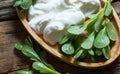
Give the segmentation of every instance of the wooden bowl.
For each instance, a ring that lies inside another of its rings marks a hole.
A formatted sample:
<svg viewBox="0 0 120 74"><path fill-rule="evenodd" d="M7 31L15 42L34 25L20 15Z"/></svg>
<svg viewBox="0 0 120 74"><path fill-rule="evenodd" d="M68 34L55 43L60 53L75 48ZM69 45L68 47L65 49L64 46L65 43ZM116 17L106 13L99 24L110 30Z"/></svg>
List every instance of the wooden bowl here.
<svg viewBox="0 0 120 74"><path fill-rule="evenodd" d="M35 31L34 32L28 24L27 15L27 13L26 12L22 12L18 9L16 9L19 17L20 19L23 24L23 25L29 33L42 47L47 51L56 57L67 63L71 64L75 66L88 68L92 68L103 67L111 63L119 56L120 52L120 21L115 11L113 9L113 14L114 16L111 22L113 24L117 34L117 39L111 50L111 55L110 59L104 62L92 63L82 62L78 61L71 57L67 57L63 55L63 54L59 52L59 45L57 44L53 46L50 45L45 42L42 37L38 36L38 35ZM106 0L101 0L101 3L104 4Z"/></svg>

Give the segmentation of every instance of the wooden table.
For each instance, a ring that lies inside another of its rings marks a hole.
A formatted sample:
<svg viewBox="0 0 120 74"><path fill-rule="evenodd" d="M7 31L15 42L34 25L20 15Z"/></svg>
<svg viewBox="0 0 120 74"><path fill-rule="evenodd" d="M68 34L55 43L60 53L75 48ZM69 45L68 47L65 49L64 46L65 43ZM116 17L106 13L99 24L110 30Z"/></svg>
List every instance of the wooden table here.
<svg viewBox="0 0 120 74"><path fill-rule="evenodd" d="M28 58L23 55L18 51L17 52L14 48L14 44L17 42L23 42L23 41L26 37L28 34L22 25L20 21L17 16L15 9L12 5L13 5L14 0L0 0L0 74L17 74L17 71L23 69L29 68L31 63ZM88 69L84 69L72 66L67 64L52 56L53 55L48 54L47 58L48 62L54 66L56 70L57 70L63 74L67 73L68 71L71 74L120 74L120 57L113 63L110 65L104 68L100 69L96 69L92 70ZM115 0L115 2L113 4L114 7L120 18L120 2L119 0Z"/></svg>

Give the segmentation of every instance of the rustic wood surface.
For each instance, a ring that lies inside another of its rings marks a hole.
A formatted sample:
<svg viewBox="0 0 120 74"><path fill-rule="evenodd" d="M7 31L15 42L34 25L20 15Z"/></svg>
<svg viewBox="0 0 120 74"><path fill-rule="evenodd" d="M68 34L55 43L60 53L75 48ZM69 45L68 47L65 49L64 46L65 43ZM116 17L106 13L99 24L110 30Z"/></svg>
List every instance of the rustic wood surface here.
<svg viewBox="0 0 120 74"><path fill-rule="evenodd" d="M14 44L17 42L23 42L23 41L26 37L28 34L22 25L17 16L15 9L12 5L13 5L14 0L0 0L0 74L17 74L17 71L23 69L29 68L31 63L28 58L23 55L18 51L17 52L14 48ZM64 73L69 72L71 74L120 74L120 57L113 63L110 65L104 68L100 69L96 69L92 70L88 69L84 69L72 66L65 63L56 58L51 55L50 56L49 53L47 58L48 62L54 66L56 70L57 70L63 74L66 74ZM118 0L116 0L113 4L114 7L120 18L120 1Z"/></svg>

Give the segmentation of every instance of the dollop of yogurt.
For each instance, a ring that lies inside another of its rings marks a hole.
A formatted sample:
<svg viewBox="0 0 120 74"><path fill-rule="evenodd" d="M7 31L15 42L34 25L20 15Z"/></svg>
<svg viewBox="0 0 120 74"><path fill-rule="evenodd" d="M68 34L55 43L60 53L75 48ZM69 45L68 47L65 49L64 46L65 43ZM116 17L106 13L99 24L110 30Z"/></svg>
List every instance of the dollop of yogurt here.
<svg viewBox="0 0 120 74"><path fill-rule="evenodd" d="M100 8L101 7L100 0L36 0L36 3L30 7L29 12L28 10L29 14L28 20L29 18L29 23L30 27L36 31L37 31L41 34L43 34L43 36L44 40L52 45L57 44L55 43L59 42L64 35L67 34L67 27L71 25L75 25L79 23L79 24L84 22L86 17L89 15L90 15L98 11Z"/></svg>

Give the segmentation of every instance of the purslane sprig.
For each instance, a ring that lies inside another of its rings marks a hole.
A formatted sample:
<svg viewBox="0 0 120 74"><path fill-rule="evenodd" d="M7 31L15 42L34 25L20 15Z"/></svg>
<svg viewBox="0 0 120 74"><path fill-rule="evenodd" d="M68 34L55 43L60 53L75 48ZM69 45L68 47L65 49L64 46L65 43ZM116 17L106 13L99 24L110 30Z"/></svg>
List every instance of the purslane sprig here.
<svg viewBox="0 0 120 74"><path fill-rule="evenodd" d="M93 14L93 15L87 17L90 17L90 19L82 25L76 25L68 27L68 35L64 36L63 39L61 39L60 43L62 44L61 48L63 49L61 51L66 54L68 55L72 55L75 59L81 58L81 56L88 57L88 54L90 58L91 56L91 60L95 61L97 55L98 56L102 56L102 58L107 59L111 58L110 57L110 48L111 50L110 46L111 42L116 40L116 33L110 21L111 20L112 8L113 10L111 3L110 3L111 2L110 0L106 2L104 6L97 14ZM85 33L87 30L87 33L88 37L81 42L80 39L81 39L80 37L84 31ZM70 50L69 47L73 47L72 49L74 49L73 51L75 51L71 53L73 54L67 54L68 53L71 51L67 51L65 52L66 49L69 50ZM73 44L73 40L74 42L78 42L77 40L79 40L79 47L78 45L76 50L75 48L74 50L75 46L76 47L74 43ZM65 44L69 44L67 43L71 43L71 46L70 45L68 46ZM72 37L72 41L71 39ZM66 48L64 47L66 46ZM63 46L64 48L62 48Z"/></svg>
<svg viewBox="0 0 120 74"><path fill-rule="evenodd" d="M20 74L35 74L37 73L35 73L37 70L38 73L36 74L40 74L42 73L57 74L61 74L59 72L54 69L52 65L48 64L45 59L46 53L39 48L38 44L35 43L35 45L29 37L28 39L26 39L24 44L17 43L15 44L15 48L21 51L21 52L32 60L34 61L32 65L32 67L35 71L31 70L32 71L28 70L22 70L17 73Z"/></svg>
<svg viewBox="0 0 120 74"><path fill-rule="evenodd" d="M32 4L32 0L16 0L14 4L14 7L17 7L21 9L21 10L25 10L29 9Z"/></svg>

